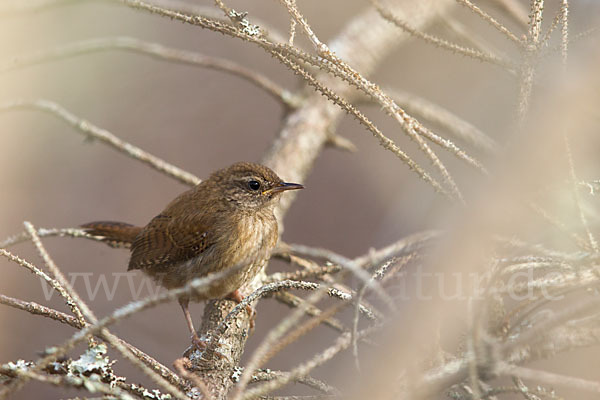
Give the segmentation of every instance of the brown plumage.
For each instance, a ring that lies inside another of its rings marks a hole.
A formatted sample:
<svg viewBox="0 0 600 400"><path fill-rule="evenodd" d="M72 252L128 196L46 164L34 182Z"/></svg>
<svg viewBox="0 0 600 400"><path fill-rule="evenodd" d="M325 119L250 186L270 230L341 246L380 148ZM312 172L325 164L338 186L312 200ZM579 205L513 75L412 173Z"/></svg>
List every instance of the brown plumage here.
<svg viewBox="0 0 600 400"><path fill-rule="evenodd" d="M278 237L277 222L273 212L277 200L283 191L304 188L300 185L283 182L271 169L258 164L241 162L215 172L208 178L192 189L175 198L163 211L142 228L120 222L94 222L82 225L90 235L99 236L111 246L132 247L128 270L139 269L151 276L160 284L167 288L184 286L191 279L232 268L232 273L212 284L207 294L194 296L193 300L202 300L228 297L240 302L241 297L237 289L252 279L266 263ZM194 328L188 308L189 297L179 299L196 344L201 345Z"/></svg>

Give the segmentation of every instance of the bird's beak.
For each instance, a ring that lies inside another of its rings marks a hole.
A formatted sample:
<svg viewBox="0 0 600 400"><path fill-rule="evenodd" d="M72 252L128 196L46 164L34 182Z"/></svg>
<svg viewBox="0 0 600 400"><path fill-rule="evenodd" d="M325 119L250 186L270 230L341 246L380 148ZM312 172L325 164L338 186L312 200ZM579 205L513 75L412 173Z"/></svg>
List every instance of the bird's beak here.
<svg viewBox="0 0 600 400"><path fill-rule="evenodd" d="M263 192L263 194L270 194L277 193L289 190L293 190L302 189L305 187L303 185L294 183L281 182L277 184L272 188Z"/></svg>

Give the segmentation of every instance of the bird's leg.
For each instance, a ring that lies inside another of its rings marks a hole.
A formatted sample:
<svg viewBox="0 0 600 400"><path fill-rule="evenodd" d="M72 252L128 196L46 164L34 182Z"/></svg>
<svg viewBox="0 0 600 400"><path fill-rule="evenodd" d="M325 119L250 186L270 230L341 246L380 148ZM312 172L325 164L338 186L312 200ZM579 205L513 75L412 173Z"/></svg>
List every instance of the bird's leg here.
<svg viewBox="0 0 600 400"><path fill-rule="evenodd" d="M179 303L184 313L185 318L189 329L192 335L191 337L192 343L200 350L204 350L207 345L206 341L202 340L198 335L194 327L193 322L191 315L189 311L189 298L183 297L179 299Z"/></svg>
<svg viewBox="0 0 600 400"><path fill-rule="evenodd" d="M243 301L244 297L239 290L234 290L236 291L231 292L226 298L234 301L239 304ZM246 305L246 307L245 308L250 317L250 330L252 331L254 328L255 323L254 322L256 314L256 312L250 305Z"/></svg>

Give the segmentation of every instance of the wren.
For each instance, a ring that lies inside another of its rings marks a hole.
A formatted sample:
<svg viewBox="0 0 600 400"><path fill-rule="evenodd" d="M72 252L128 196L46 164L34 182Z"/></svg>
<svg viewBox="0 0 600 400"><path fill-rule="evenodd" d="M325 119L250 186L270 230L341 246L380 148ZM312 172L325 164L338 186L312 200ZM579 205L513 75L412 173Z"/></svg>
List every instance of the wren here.
<svg viewBox="0 0 600 400"><path fill-rule="evenodd" d="M128 270L140 269L168 289L184 286L189 280L230 269L230 273L212 283L206 293L180 297L179 302L182 308L195 345L203 348L203 343L197 335L188 307L190 300L196 301L227 298L240 302L243 298L238 289L252 280L266 263L278 239L278 224L273 212L280 196L284 191L302 189L303 185L283 182L269 167L253 163L240 162L223 169L218 170L192 189L181 194L168 204L164 210L143 227L120 222L105 221L88 223L81 226L91 235L101 237L104 242L116 247L130 247L131 253Z"/></svg>

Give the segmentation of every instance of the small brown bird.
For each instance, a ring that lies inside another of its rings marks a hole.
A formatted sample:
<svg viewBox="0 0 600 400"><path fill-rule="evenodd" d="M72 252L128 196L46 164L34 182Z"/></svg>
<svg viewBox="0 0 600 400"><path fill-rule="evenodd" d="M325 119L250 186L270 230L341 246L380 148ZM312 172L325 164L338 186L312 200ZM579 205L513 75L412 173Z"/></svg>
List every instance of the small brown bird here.
<svg viewBox="0 0 600 400"><path fill-rule="evenodd" d="M242 297L238 289L253 278L265 264L278 238L278 226L273 211L279 197L284 191L304 188L299 184L283 182L270 168L258 164L241 162L215 172L208 178L192 189L181 194L143 228L120 222L93 222L82 225L89 234L102 237L111 246L131 246L131 255L128 270L140 269L152 277L161 285L169 289L182 286L192 279L235 267L232 273L213 283L206 294L180 298L179 302L183 310L194 343L200 347L204 346L196 333L188 307L189 301L226 298L240 302Z"/></svg>

